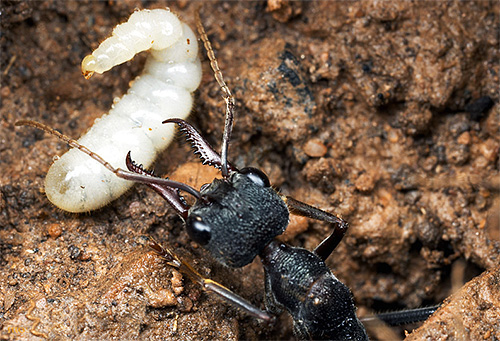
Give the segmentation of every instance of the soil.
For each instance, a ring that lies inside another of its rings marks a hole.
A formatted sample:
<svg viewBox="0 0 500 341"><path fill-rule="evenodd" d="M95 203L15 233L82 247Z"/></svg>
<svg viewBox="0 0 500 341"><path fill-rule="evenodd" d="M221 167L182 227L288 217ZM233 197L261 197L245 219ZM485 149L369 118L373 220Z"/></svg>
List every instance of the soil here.
<svg viewBox="0 0 500 341"><path fill-rule="evenodd" d="M336 276L352 290L360 316L376 311L438 304L475 276L485 273L449 299L449 303L426 322L412 339L440 337L454 339L500 339L499 325L500 189L499 21L499 2L295 2L273 0L245 2L208 2L199 10L224 74L236 100L236 119L229 154L235 166L253 166L265 170L274 186L283 193L343 217L351 225L347 235L327 262ZM131 80L142 72L145 54L87 82L80 74L80 60L110 34L113 27L126 20L135 8L164 8L167 3L143 1L64 1L22 2L5 0L0 3L1 80L0 181L0 339L129 339L134 338L183 339L293 339L292 323L285 313L269 327L202 291L200 287L165 264L147 245L146 235L169 247L204 275L223 284L263 309L263 273L259 259L241 269L228 269L216 263L209 254L189 239L181 221L159 196L144 186L137 186L103 209L75 216L53 206L44 195L44 177L55 155L60 155L68 148L58 140L32 128L14 128L14 121L33 118L76 138L85 132L127 89ZM222 134L224 103L205 57L204 73L190 120L218 150ZM198 187L219 175L206 171L181 138L159 157L154 170ZM311 250L329 234L329 225L301 218L293 219L284 238L288 243ZM194 13L201 2L178 1L167 5L194 28ZM402 339L414 326L390 331ZM384 339L375 331L371 331L373 339Z"/></svg>

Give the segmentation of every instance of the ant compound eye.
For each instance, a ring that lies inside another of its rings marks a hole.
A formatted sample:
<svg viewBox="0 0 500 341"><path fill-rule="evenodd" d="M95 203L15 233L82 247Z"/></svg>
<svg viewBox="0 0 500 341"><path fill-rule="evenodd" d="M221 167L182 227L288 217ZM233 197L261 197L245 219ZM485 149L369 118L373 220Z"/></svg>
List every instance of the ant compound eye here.
<svg viewBox="0 0 500 341"><path fill-rule="evenodd" d="M211 230L210 226L205 223L202 218L196 215L190 215L186 221L186 229L188 234L192 240L203 246L207 244L211 238Z"/></svg>
<svg viewBox="0 0 500 341"><path fill-rule="evenodd" d="M260 170L256 168L251 167L247 167L240 170L240 173L245 175L254 183L262 187L270 187L270 182L267 176Z"/></svg>

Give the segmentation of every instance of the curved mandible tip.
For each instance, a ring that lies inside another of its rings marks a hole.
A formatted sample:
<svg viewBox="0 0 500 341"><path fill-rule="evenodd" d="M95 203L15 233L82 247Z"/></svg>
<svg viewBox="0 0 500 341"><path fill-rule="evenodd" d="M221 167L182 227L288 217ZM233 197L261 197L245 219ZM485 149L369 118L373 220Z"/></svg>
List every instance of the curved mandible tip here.
<svg viewBox="0 0 500 341"><path fill-rule="evenodd" d="M181 119L176 118L172 118L166 120L162 122L163 124L168 123L174 123L178 125L182 133L186 135L186 139L190 142L195 154L199 155L200 159L201 159L203 164L207 164L216 168L222 171L222 158L193 126L187 122ZM227 173L238 170L232 164L226 160L226 169Z"/></svg>

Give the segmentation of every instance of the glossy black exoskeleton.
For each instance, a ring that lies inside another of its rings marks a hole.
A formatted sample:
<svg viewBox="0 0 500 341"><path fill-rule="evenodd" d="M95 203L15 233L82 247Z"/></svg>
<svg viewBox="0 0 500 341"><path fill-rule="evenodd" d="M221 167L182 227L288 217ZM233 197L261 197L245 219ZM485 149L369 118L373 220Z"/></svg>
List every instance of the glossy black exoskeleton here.
<svg viewBox="0 0 500 341"><path fill-rule="evenodd" d="M354 304L350 290L335 277L319 256L305 249L292 247L274 240L266 247L261 255L262 262L265 268L266 302L267 310L277 315L284 309L288 311L293 318L295 335L300 339L313 340L337 339L350 340L366 340L367 336L363 326L356 316Z"/></svg>

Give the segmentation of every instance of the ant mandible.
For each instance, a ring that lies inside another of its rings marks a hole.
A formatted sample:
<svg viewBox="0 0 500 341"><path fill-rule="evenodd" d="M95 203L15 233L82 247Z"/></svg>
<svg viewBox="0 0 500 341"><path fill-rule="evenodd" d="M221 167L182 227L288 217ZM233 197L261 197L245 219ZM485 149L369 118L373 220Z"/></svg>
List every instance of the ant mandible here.
<svg viewBox="0 0 500 341"><path fill-rule="evenodd" d="M178 259L173 252L154 242L150 245L172 265L200 284L206 290L214 292L232 304L265 321L272 321L275 315L286 309L293 319L295 335L301 339L341 339L368 340L365 329L356 315L354 302L350 290L334 276L324 262L341 241L348 228L348 223L336 216L287 196L279 194L272 188L266 175L258 169L249 167L238 169L227 160L228 145L233 124L234 98L224 80L209 40L197 12L197 27L205 48L216 79L221 88L226 105L226 112L221 154L217 153L193 126L181 119L167 119L163 123L176 123L203 163L221 170L222 179L214 179L212 183L202 186L199 191L185 184L158 177L133 162L129 151L126 158L127 170L115 168L101 157L74 140L40 123L23 120L15 125L28 125L47 131L96 160L120 178L146 184L163 197L184 221L188 235L195 241L209 251L214 258L225 266L236 268L249 264L256 256L260 256L265 272L265 303L267 312L258 309L242 298L216 282L204 278L189 265ZM292 247L274 238L283 233L289 222L289 213L331 223L333 232L311 252L302 248ZM181 195L181 190L195 197L195 203L190 207Z"/></svg>

